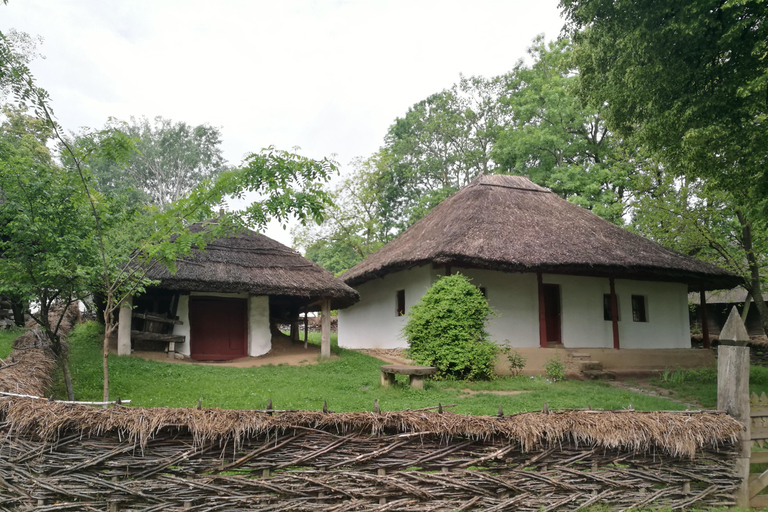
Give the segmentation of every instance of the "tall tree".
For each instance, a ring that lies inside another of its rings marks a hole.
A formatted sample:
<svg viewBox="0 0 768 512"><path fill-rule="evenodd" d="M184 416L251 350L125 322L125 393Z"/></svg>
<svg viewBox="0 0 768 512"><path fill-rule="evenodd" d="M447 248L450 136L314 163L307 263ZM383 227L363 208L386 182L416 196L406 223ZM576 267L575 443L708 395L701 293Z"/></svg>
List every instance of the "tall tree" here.
<svg viewBox="0 0 768 512"><path fill-rule="evenodd" d="M595 105L604 105L610 128L625 134L632 134L656 153L670 170L689 179L702 178L722 193L737 221L735 228L743 239L744 257L749 272L744 284L754 299L764 326L768 331L768 309L762 298L761 256L756 249L755 234L764 229L763 221L768 203L768 128L768 5L760 0L733 1L701 0L680 3L673 0L642 2L603 0L562 0L561 4L577 44L576 56L582 80L580 94Z"/></svg>
<svg viewBox="0 0 768 512"><path fill-rule="evenodd" d="M52 136L50 128L44 121L28 116L18 110L5 108L5 120L0 126L0 292L24 302L36 301L39 307L31 316L41 326L62 366L69 398L74 399L68 368L67 356L59 337L59 324L53 323L49 313L56 303L65 307L85 294L93 274L99 268L93 236L93 223L89 216L87 201L77 177L55 164L47 146Z"/></svg>
<svg viewBox="0 0 768 512"><path fill-rule="evenodd" d="M219 129L205 124L196 126L159 117L151 121L145 118L136 119L132 117L128 123L112 119L107 123L106 130L119 130L134 139L136 151L132 152L126 164L107 159L90 158L89 165L98 181L98 190L107 191L122 189L133 189L138 192L137 199L163 207L187 195L198 184L221 173L227 167L221 148L221 134ZM80 134L81 139L88 139L89 131Z"/></svg>
<svg viewBox="0 0 768 512"><path fill-rule="evenodd" d="M480 172L491 173L496 166L491 157L491 151L499 131L507 122L507 116L497 101L503 85L497 79L488 80L481 77L462 77L459 83L412 106L404 117L396 119L386 135L384 150L387 155L386 169L380 175L378 185L381 191L380 214L392 234L401 231L427 213L431 208L476 177Z"/></svg>
<svg viewBox="0 0 768 512"><path fill-rule="evenodd" d="M572 56L571 45L568 38L546 43L541 35L528 50L531 64L519 60L513 71L502 77L507 88L499 101L511 112L510 121L499 136L493 151L493 156L502 172L527 175L535 182L615 223L621 224L631 193L631 176L641 170L642 160L638 160L632 146L610 132L600 109L588 106L576 95L579 79Z"/></svg>
<svg viewBox="0 0 768 512"><path fill-rule="evenodd" d="M352 164L353 168L351 176L347 178L331 193L332 205L327 211L325 221L319 226L301 226L293 230L293 246L304 249L305 256L337 275L350 268L381 247L390 238L378 215L379 199L377 184L386 160L386 155L380 152L367 159L357 158Z"/></svg>

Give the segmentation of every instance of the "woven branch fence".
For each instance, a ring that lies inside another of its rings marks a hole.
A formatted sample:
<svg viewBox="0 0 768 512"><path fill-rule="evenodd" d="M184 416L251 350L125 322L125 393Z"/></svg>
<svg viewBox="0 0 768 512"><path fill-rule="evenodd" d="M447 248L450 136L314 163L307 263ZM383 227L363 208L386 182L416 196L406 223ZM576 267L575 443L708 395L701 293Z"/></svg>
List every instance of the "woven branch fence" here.
<svg viewBox="0 0 768 512"><path fill-rule="evenodd" d="M365 413L234 411L210 409L148 409L118 406L107 409L21 398L0 398L0 510L227 511L255 510L416 511L469 510L574 510L596 504L622 510L640 507L732 506L734 489L739 481L733 470L734 445L743 427L727 415L714 412L567 411L528 413L498 417L476 417L428 411Z"/></svg>

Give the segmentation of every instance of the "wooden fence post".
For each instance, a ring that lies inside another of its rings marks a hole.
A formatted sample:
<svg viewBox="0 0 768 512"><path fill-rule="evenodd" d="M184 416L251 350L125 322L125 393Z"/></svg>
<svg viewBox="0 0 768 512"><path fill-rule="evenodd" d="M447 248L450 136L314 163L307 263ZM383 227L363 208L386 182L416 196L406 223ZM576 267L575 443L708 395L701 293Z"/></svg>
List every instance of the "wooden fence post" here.
<svg viewBox="0 0 768 512"><path fill-rule="evenodd" d="M745 328L735 307L734 307L721 333L718 349L718 389L717 408L726 412L745 426L739 444L739 454L736 460L736 470L742 482L735 494L736 506L743 509L749 508L749 493L750 453L751 449L750 430L749 378L750 360L750 349L745 345L749 339Z"/></svg>
<svg viewBox="0 0 768 512"><path fill-rule="evenodd" d="M321 303L321 359L324 360L329 359L331 355L330 346L330 328L331 324L330 313L330 299L323 299Z"/></svg>

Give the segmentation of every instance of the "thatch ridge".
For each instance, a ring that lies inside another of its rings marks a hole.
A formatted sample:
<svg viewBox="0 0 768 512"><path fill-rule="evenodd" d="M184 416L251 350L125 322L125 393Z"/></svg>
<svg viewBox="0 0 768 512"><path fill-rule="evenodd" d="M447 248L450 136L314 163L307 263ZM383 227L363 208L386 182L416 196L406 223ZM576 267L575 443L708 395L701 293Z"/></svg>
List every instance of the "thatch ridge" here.
<svg viewBox="0 0 768 512"><path fill-rule="evenodd" d="M537 272L687 283L690 290L731 288L741 283L741 278L732 273L671 250L611 223L520 176L490 175L480 177L438 205L428 214L392 241L340 276L347 284L354 286L397 271L427 264L496 270L508 272Z"/></svg>
<svg viewBox="0 0 768 512"><path fill-rule="evenodd" d="M84 436L94 436L115 433L143 447L154 436L169 429L189 431L198 447L211 442L233 442L237 447L245 437L297 429L325 430L337 434L403 434L480 439L503 437L518 442L526 452L542 446L554 445L564 439L608 449L620 448L637 451L646 451L655 448L673 456L693 457L700 450L736 442L743 426L728 415L718 412L698 412L694 413L576 410L545 413L537 412L498 417L465 415L446 412L441 413L424 411L328 413L309 411L276 412L271 414L261 411L179 408L147 408L118 406L107 409L96 409L85 405L43 401L36 399L9 397L0 399L0 417L17 433L34 435L53 441L66 434L78 433Z"/></svg>
<svg viewBox="0 0 768 512"><path fill-rule="evenodd" d="M264 235L244 228L237 233L209 242L203 252L194 248L191 255L176 261L177 271L172 273L162 266L154 266L147 274L148 278L160 281L160 287L172 290L227 293L243 293L302 298L309 302L325 298L331 298L333 308L342 308L359 301L358 293L328 271L282 244ZM204 229L204 224L195 224L190 228L193 232Z"/></svg>

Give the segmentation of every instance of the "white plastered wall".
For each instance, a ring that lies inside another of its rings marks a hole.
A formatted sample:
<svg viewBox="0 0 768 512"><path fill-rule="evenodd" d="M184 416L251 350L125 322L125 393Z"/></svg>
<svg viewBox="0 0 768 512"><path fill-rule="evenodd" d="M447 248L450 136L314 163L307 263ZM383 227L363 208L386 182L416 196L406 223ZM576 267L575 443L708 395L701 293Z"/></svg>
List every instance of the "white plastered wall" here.
<svg viewBox="0 0 768 512"><path fill-rule="evenodd" d="M244 298L248 299L247 309L248 313L248 355L253 357L265 354L271 350L271 334L269 326L269 296L250 296L246 294L191 292L193 296L219 297L232 298ZM177 315L182 324L174 326L173 334L186 336L186 342L176 346L177 352L187 355L191 354L190 324L189 311L189 295L180 295L177 310Z"/></svg>
<svg viewBox="0 0 768 512"><path fill-rule="evenodd" d="M360 294L361 300L351 307L339 310L338 319L338 345L345 348L362 348L366 349L379 348L385 349L406 347L407 343L401 338L401 331L407 320L407 316L397 316L397 290L405 290L405 301L406 311L420 300L432 283L432 271L430 266L423 266L388 275L362 284L357 289Z"/></svg>
<svg viewBox="0 0 768 512"><path fill-rule="evenodd" d="M687 290L686 284L615 279L619 308L619 336L621 349L690 348ZM425 266L389 275L363 284L357 288L361 299L355 306L339 311L339 345L348 348L406 348L407 344L400 334L407 318L395 316L397 290L406 289L406 309L417 302L443 271ZM538 290L536 275L532 273L507 273L485 270L454 268L454 273L459 272L469 277L476 286L485 288L489 305L498 315L489 319L488 327L490 338L497 343L508 343L515 347L539 347ZM612 323L603 318L603 295L610 292L608 278L544 274L543 283L560 285L562 342L566 348L613 348ZM633 322L631 295L645 296L648 322Z"/></svg>

